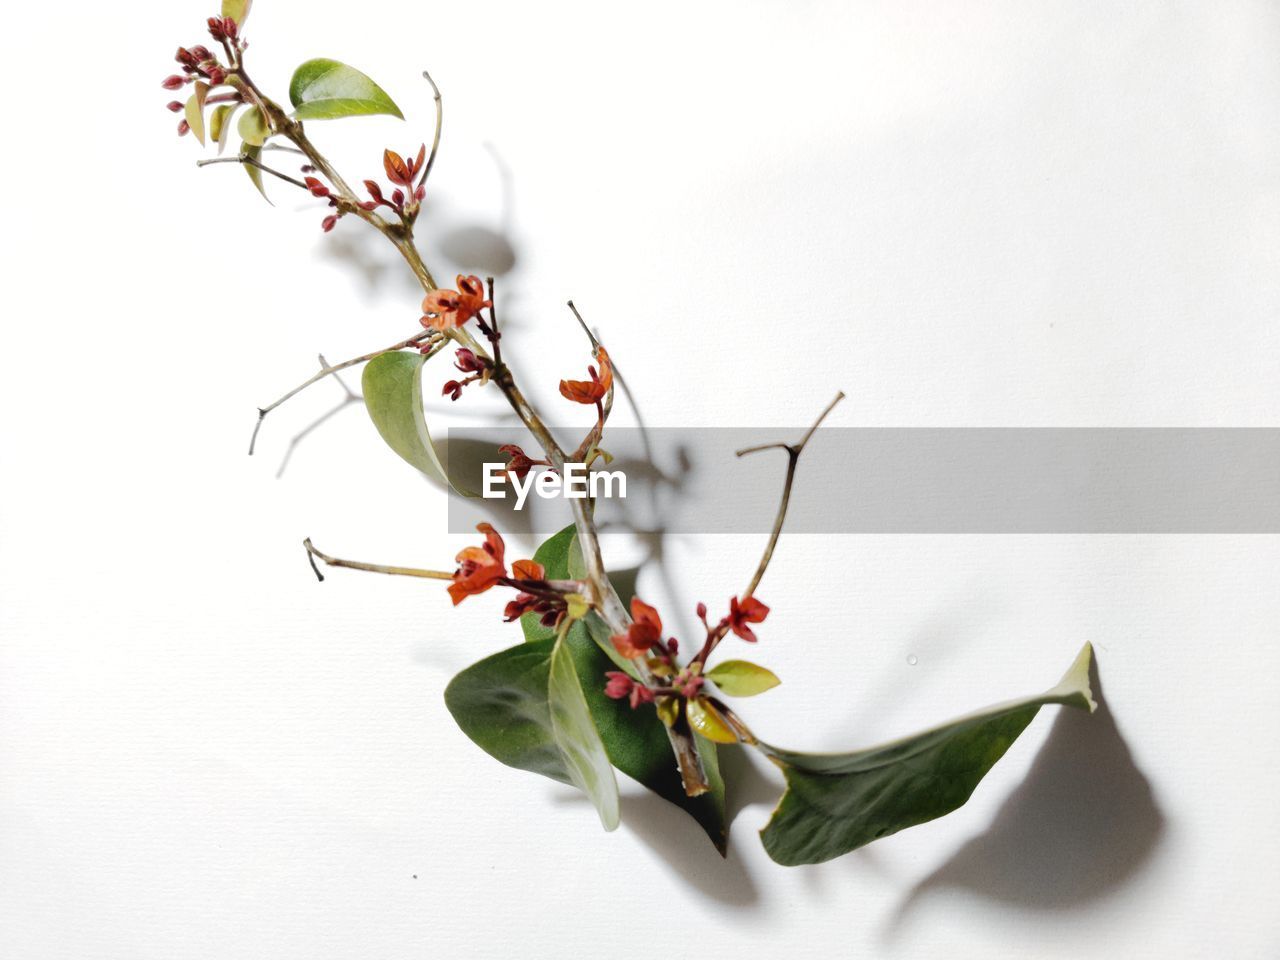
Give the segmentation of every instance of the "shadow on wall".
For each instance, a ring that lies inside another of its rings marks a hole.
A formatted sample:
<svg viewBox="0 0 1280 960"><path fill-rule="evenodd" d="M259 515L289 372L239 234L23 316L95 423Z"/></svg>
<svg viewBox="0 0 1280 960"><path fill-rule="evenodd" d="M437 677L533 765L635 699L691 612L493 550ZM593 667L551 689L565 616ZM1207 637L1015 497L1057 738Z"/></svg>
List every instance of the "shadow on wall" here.
<svg viewBox="0 0 1280 960"><path fill-rule="evenodd" d="M1096 901L1123 885L1145 865L1159 842L1166 824L1147 779L1136 766L1103 696L1095 661L1090 682L1099 708L1092 716L1070 709L1061 710L1024 783L1004 803L985 832L974 838L910 892L890 922L889 934L898 932L914 906L933 891L960 890L1027 910L1064 911Z"/></svg>

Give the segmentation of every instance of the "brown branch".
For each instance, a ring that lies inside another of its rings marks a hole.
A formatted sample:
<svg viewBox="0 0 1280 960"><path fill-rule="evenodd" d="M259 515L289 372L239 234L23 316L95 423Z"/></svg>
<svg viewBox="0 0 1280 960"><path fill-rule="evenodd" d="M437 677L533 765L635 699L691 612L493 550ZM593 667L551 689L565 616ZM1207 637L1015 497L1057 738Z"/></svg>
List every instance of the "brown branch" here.
<svg viewBox="0 0 1280 960"><path fill-rule="evenodd" d="M319 580L323 582L324 577L315 562L317 558L330 567L339 567L378 573L441 580L453 580L453 573L415 568L374 564L331 557L314 547L311 541L308 537L303 543L308 555L308 559Z"/></svg>
<svg viewBox="0 0 1280 960"><path fill-rule="evenodd" d="M304 190L310 190L305 183L278 171L245 154L241 154L235 157L203 159L196 162L197 167L203 167L216 164L233 163L252 166L258 169Z"/></svg>
<svg viewBox="0 0 1280 960"><path fill-rule="evenodd" d="M433 92L436 116L434 136L430 152L419 181L419 186L424 185L428 179L436 158L441 138L442 128L442 97L438 87L427 70L423 70L423 77L431 85Z"/></svg>
<svg viewBox="0 0 1280 960"><path fill-rule="evenodd" d="M742 595L742 600L751 597L758 586L769 564L784 524L798 461L805 447L820 425L830 412L844 397L843 392L838 392L834 399L829 403L798 443L792 445L777 443L761 445L737 451L736 455L740 457L763 450L776 448L785 450L788 455L788 465L781 499L771 534L760 562L746 590Z"/></svg>

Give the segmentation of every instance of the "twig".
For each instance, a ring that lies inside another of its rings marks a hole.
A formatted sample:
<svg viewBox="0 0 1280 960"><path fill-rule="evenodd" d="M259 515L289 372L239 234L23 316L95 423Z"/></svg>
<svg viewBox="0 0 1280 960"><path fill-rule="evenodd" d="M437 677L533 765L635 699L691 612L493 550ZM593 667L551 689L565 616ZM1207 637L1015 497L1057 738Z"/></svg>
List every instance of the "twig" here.
<svg viewBox="0 0 1280 960"><path fill-rule="evenodd" d="M419 181L419 186L424 185L431 171L436 158L441 138L442 126L442 97L438 87L427 70L423 70L423 76L432 87L436 112L436 119L434 136L430 152Z"/></svg>
<svg viewBox="0 0 1280 960"><path fill-rule="evenodd" d="M746 590L742 596L744 600L752 596L759 584L768 566L781 532L787 511L795 474L799 458L805 447L820 425L831 411L844 397L843 392L838 392L834 399L829 403L798 443L791 445L779 443L766 444L747 448L736 452L737 457L768 449L784 449L788 455L788 466L779 508L768 543L758 566Z"/></svg>
<svg viewBox="0 0 1280 960"><path fill-rule="evenodd" d="M278 171L245 154L241 154L235 157L216 158L200 160L196 162L197 167L203 167L214 164L229 163L247 164L305 190L310 190L305 183Z"/></svg>
<svg viewBox="0 0 1280 960"><path fill-rule="evenodd" d="M587 325L572 300L568 300L567 304L569 308L573 313L575 317L592 344L593 352L599 348L600 344L595 335Z"/></svg>
<svg viewBox="0 0 1280 960"><path fill-rule="evenodd" d="M308 537L303 543L313 570L322 583L325 579L315 562L317 558L330 567L340 567L376 573L442 580L453 580L453 573L415 568L374 564L347 560L331 557L314 547L311 541Z"/></svg>
<svg viewBox="0 0 1280 960"><path fill-rule="evenodd" d="M323 355L321 355L322 366L321 370L267 406L258 408L259 417L252 434L248 453L252 456L255 450L256 442L262 423L267 414L310 386L322 379L344 369L373 359L384 354L409 347L428 339L434 335L436 331L424 331L386 348L356 357L331 366L323 364ZM430 355L441 349L438 344Z"/></svg>

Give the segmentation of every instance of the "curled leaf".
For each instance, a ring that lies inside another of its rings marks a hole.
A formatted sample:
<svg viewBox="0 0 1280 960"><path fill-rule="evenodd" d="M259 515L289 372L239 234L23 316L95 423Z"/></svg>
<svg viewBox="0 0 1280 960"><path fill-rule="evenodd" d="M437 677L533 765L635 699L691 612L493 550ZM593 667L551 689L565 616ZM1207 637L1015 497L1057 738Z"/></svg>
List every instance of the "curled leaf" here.
<svg viewBox="0 0 1280 960"><path fill-rule="evenodd" d="M387 93L365 74L347 65L331 59L320 58L306 61L296 69L290 83L290 100L295 109L294 116L299 119L332 119L350 116L386 114L403 119L403 114Z"/></svg>
<svg viewBox="0 0 1280 960"><path fill-rule="evenodd" d="M764 667L742 660L730 660L718 664L704 675L713 682L726 694L736 697L748 697L757 695L779 685L781 681L777 676Z"/></svg>
<svg viewBox="0 0 1280 960"><path fill-rule="evenodd" d="M942 816L963 805L983 778L1045 704L1062 704L1092 711L1095 707L1088 681L1093 649L1087 643L1058 685L1043 694L994 706L922 733L868 749L838 754L811 754L783 750L761 743L758 747L782 768L788 787L761 835L766 851L778 863L793 865L823 862L898 831Z"/></svg>
<svg viewBox="0 0 1280 960"><path fill-rule="evenodd" d="M184 115L192 133L201 145L205 144L204 106L210 88L208 84L202 81L197 81L194 85L194 92L185 104Z"/></svg>
<svg viewBox="0 0 1280 960"><path fill-rule="evenodd" d="M616 829L620 820L618 786L606 749L595 724L576 669L569 644L563 636L556 641L551 654L548 684L548 700L553 734L563 756L566 769L573 783L585 792L594 804L602 824L607 832Z"/></svg>

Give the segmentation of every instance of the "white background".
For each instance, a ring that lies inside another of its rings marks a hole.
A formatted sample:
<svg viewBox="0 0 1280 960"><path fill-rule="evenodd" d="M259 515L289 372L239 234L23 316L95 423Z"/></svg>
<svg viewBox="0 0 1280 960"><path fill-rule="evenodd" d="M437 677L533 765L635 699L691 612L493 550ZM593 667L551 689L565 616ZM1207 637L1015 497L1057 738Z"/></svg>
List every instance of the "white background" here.
<svg viewBox="0 0 1280 960"><path fill-rule="evenodd" d="M862 746L1055 681L1085 639L1096 644L1109 714L1039 718L962 811L817 868L772 865L756 840L779 789L757 761L739 761L731 855L722 862L689 819L624 783L624 827L608 835L570 789L497 765L450 722L440 691L457 669L518 639L491 595L450 610L440 586L341 572L317 585L299 547L304 534L339 555L445 567L466 538L445 536L441 497L385 449L354 404L306 436L277 480L290 439L344 396L326 383L269 418L255 459L244 456L255 409L310 373L317 350L336 361L414 332L418 294L393 254L353 220L322 236L322 205L282 184L269 208L233 166L196 170L197 144L176 138L160 84L178 44L201 42L205 4L30 5L6 43L7 104L0 644L0 955L16 958L317 958L645 956L1017 958L1277 956L1279 543L1275 536L798 537L784 540L760 592L774 610L752 655L783 675L783 687L743 708L758 733L795 748ZM282 98L296 62L329 55L369 70L409 116L312 124L314 137L354 179L378 175L383 145L409 151L430 134L425 66L446 92L446 137L420 234L436 274L501 269L512 359L536 401L572 421L554 383L583 369L586 349L562 305L572 295L605 337L652 424L760 426L762 441L792 437L840 387L850 395L831 422L851 426L1276 426L1279 400L1280 10L1274 3L534 3L260 0L248 25L255 79ZM647 568L640 585L684 639L698 598L717 608L744 585L763 539L705 536L666 543L665 571ZM444 412L469 419L499 407L471 395ZM633 559L630 543L609 543L612 561Z"/></svg>

